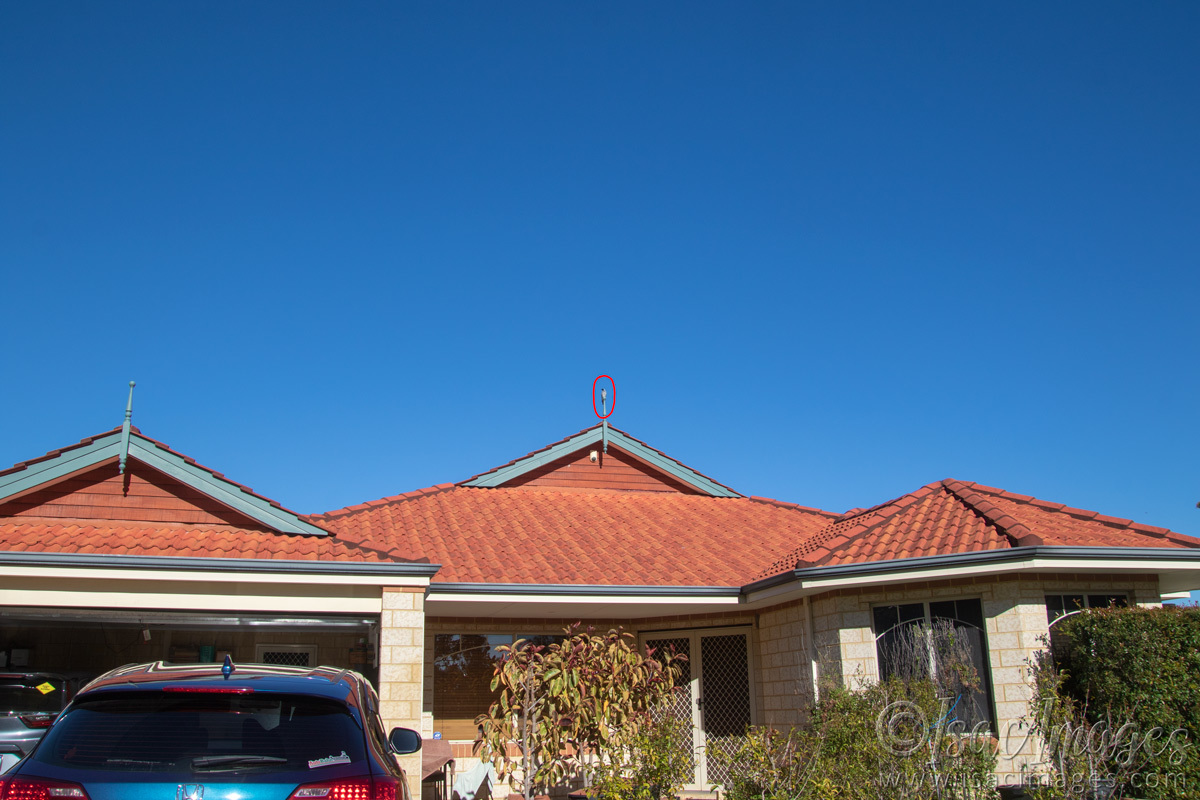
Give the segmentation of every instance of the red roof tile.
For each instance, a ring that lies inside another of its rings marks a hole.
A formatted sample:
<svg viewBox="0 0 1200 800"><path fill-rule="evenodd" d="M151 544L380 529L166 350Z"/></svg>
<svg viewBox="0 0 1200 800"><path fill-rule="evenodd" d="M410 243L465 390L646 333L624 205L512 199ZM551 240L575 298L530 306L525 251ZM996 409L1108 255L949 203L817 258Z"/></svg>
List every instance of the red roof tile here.
<svg viewBox="0 0 1200 800"><path fill-rule="evenodd" d="M393 498L384 506L345 509L314 517L313 521L343 537L370 537L410 556L421 555L443 565L434 582L630 585L741 586L766 566L778 552L824 528L834 515L772 501L647 492L521 488L442 487L429 494L414 492Z"/></svg>
<svg viewBox="0 0 1200 800"><path fill-rule="evenodd" d="M678 493L537 487L478 488L444 484L301 519L332 532L328 537L283 534L220 524L52 518L43 513L0 518L0 551L367 561L429 561L443 565L434 582L700 586L737 586L801 567L857 563L1002 549L1039 544L1069 546L1198 548L1200 540L1169 531L967 482L945 479L879 505L838 515L777 500L753 497L722 498Z"/></svg>
<svg viewBox="0 0 1200 800"><path fill-rule="evenodd" d="M759 579L804 567L879 561L1040 545L1068 546L1200 548L1200 539L1082 510L1070 508L993 488L954 480L943 480L868 510L853 510L794 548L757 575Z"/></svg>
<svg viewBox="0 0 1200 800"><path fill-rule="evenodd" d="M137 555L143 556L237 558L370 562L390 562L412 560L377 542L330 536L316 536L247 530L218 526L191 527L183 526L142 526L136 523L105 522L99 525L83 520L41 519L23 517L0 521L0 551Z"/></svg>

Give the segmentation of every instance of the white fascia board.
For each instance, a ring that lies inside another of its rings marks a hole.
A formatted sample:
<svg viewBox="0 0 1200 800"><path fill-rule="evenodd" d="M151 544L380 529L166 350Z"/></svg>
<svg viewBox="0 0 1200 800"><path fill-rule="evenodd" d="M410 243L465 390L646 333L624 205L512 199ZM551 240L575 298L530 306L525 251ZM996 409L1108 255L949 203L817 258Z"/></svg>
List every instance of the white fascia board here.
<svg viewBox="0 0 1200 800"><path fill-rule="evenodd" d="M517 617L559 619L568 617L605 618L653 617L738 611L742 606L740 590L735 587L662 587L536 585L529 586L451 584L433 583L425 598L425 612L431 616L480 617Z"/></svg>
<svg viewBox="0 0 1200 800"><path fill-rule="evenodd" d="M270 572L240 571L158 570L56 566L0 565L0 578L40 578L50 580L81 580L130 581L142 583L185 581L197 581L220 583L313 586L365 586L426 588L429 584L429 577L419 577L338 573Z"/></svg>
<svg viewBox="0 0 1200 800"><path fill-rule="evenodd" d="M164 585L160 591L97 591L91 588L12 588L0 583L0 606L65 607L171 610L176 611L249 613L320 614L348 613L376 615L382 612L382 597L330 596L314 596L283 594L256 594L181 592Z"/></svg>

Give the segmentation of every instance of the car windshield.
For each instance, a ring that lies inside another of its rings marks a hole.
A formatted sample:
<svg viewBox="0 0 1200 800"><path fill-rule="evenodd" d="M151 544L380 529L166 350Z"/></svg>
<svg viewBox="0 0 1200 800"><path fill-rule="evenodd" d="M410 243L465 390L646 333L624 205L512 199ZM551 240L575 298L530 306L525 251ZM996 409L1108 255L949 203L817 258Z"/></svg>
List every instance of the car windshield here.
<svg viewBox="0 0 1200 800"><path fill-rule="evenodd" d="M301 695L210 693L182 692L125 692L82 697L49 733L33 758L48 765L86 769L131 772L190 772L196 774L239 774L301 770L317 776L324 767L362 762L365 758L364 734L346 706L335 701Z"/></svg>
<svg viewBox="0 0 1200 800"><path fill-rule="evenodd" d="M65 685L63 680L44 675L30 675L28 676L0 678L0 712L47 712L54 713L62 710Z"/></svg>

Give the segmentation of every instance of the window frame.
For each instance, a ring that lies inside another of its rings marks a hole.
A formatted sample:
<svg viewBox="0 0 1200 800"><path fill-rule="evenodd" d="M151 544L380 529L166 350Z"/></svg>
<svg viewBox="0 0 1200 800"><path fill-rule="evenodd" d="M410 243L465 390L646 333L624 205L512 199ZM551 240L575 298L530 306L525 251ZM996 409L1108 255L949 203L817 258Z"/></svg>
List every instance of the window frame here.
<svg viewBox="0 0 1200 800"><path fill-rule="evenodd" d="M969 601L978 602L980 626L956 616L948 619L975 628L979 631L982 648L981 659L985 672L980 675L981 683L980 692L985 700L984 720L990 732L998 731L995 692L992 670L989 638L986 626L987 618L983 615L983 597L970 595L901 602L883 602L871 604L871 628L875 650L877 676L880 681L884 680L884 662L879 649L882 636L904 624L918 621L915 617L903 619L900 610L903 606L921 605L923 614L918 623L931 627L933 620L931 606L940 603ZM897 621L886 630L881 632L876 629L876 610L885 608L895 608ZM931 653L930 672L935 671Z"/></svg>

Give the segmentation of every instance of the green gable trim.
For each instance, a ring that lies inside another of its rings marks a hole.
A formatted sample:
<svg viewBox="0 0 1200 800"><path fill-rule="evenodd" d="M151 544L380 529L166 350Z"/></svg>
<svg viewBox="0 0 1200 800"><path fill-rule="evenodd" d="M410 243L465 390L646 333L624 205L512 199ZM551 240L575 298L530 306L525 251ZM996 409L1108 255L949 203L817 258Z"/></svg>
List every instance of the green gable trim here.
<svg viewBox="0 0 1200 800"><path fill-rule="evenodd" d="M236 485L217 477L208 471L190 464L183 457L157 447L153 442L135 434L130 443L129 455L153 468L171 476L195 489L281 533L289 533L322 536L329 535L326 531L302 520L297 515L273 505L269 501L246 492Z"/></svg>
<svg viewBox="0 0 1200 800"><path fill-rule="evenodd" d="M29 465L23 470L0 477L0 502L15 495L55 482L72 474L118 458L120 449L120 435L118 431L98 438L88 445L64 451L56 457Z"/></svg>
<svg viewBox="0 0 1200 800"><path fill-rule="evenodd" d="M529 456L503 468L474 478L460 485L469 487L493 488L501 486L529 472L592 444L600 442L603 436L602 428L597 426L570 437L544 451ZM709 496L718 497L741 497L741 495L717 483L695 471L625 435L615 428L608 427L608 443L641 459L655 468Z"/></svg>
<svg viewBox="0 0 1200 800"><path fill-rule="evenodd" d="M273 505L268 501L247 492L232 482L219 478L210 472L159 446L153 441L135 433L130 436L128 455L177 480L277 532L306 535L327 536L328 532L302 520L296 514ZM122 447L120 430L99 437L87 445L67 450L47 460L28 465L25 469L0 478L0 501L55 482L73 474L118 459Z"/></svg>

